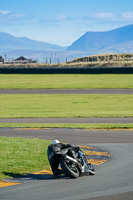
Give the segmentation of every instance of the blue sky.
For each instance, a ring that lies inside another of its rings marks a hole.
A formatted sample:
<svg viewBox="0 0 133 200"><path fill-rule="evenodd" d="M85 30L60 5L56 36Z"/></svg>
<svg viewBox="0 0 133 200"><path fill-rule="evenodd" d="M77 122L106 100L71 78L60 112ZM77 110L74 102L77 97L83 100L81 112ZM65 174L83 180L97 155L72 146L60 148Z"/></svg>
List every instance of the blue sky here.
<svg viewBox="0 0 133 200"><path fill-rule="evenodd" d="M105 0L0 0L0 31L8 33L18 37L27 37L33 39L63 46L67 46L72 44L76 40L88 31L106 31L110 30L130 24L133 24L133 0L113 0L109 1Z"/></svg>

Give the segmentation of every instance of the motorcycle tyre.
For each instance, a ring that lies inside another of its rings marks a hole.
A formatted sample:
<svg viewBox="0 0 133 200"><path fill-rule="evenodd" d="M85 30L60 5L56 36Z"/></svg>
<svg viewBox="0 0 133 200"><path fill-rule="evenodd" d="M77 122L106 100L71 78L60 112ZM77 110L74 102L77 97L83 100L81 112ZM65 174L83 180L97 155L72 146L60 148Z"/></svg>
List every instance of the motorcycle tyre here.
<svg viewBox="0 0 133 200"><path fill-rule="evenodd" d="M72 171L69 167L65 161L62 161L61 163L61 167L64 172L65 172L66 176L70 177L71 178L78 178L80 174L78 169L76 166L77 172Z"/></svg>

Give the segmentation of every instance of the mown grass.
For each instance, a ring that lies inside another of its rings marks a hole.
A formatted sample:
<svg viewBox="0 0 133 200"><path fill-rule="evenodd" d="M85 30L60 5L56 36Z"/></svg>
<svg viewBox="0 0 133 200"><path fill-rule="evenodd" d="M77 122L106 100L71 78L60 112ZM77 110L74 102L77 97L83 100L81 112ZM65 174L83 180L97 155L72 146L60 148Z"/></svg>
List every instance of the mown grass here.
<svg viewBox="0 0 133 200"><path fill-rule="evenodd" d="M0 74L0 88L5 89L26 89L24 88L31 89L43 89L41 88L48 89L75 89L73 88L80 89L101 88L133 88L133 74L98 74L100 75L80 74L53 74L35 75L37 74L32 75L32 74L28 75L24 74Z"/></svg>
<svg viewBox="0 0 133 200"><path fill-rule="evenodd" d="M133 116L133 106L132 95L0 95L0 118L8 118L45 117L129 117ZM42 89L40 88L49 89L70 89L77 88L81 89L100 88L133 88L133 75L87 75L41 75L19 75L5 74L7 75L0 74L0 88L5 89ZM47 147L51 141L36 139L14 138L0 137L0 179L31 173L44 169L49 169L50 167L46 155ZM72 128L107 129L122 128L129 129L133 128L133 124L61 124L58 123L54 124L45 124L37 123L33 124L21 123L1 123L0 127L12 127L47 128Z"/></svg>
<svg viewBox="0 0 133 200"><path fill-rule="evenodd" d="M68 128L85 129L133 129L133 123L0 123L0 127L4 127L17 128L34 128L32 129L37 128Z"/></svg>
<svg viewBox="0 0 133 200"><path fill-rule="evenodd" d="M75 117L73 118L84 117L133 117L133 100L132 95L101 95L97 94L93 95L61 95L57 95L0 95L0 118L37 118L53 118L51 117L57 118L57 117L61 118L65 117L66 118L70 118Z"/></svg>
<svg viewBox="0 0 133 200"><path fill-rule="evenodd" d="M47 159L47 148L51 141L47 141L39 139L29 139L22 138L0 137L0 179L2 179L8 177L14 177L18 175L22 175L35 172L39 170L45 169L49 169L50 167L49 163Z"/></svg>

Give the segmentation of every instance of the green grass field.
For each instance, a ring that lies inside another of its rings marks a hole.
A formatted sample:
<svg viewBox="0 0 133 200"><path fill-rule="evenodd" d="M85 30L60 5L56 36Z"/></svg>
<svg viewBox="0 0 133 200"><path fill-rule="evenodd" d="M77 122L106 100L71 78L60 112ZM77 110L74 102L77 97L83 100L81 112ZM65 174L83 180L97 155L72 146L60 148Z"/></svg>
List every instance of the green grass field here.
<svg viewBox="0 0 133 200"><path fill-rule="evenodd" d="M85 129L133 129L133 123L125 123L127 124L123 123L0 123L0 127L4 127L19 128L40 128L38 129L43 128L41 129L46 128L68 128Z"/></svg>
<svg viewBox="0 0 133 200"><path fill-rule="evenodd" d="M13 118L42 117L46 118L53 117L67 117L65 118L74 117L133 117L133 100L132 95L20 95L14 94L16 95L0 95L0 118ZM117 75L113 74L99 75L83 75L77 74L63 75L32 75L0 74L0 89L42 89L40 88L48 89L75 89L110 88L133 88L133 75ZM48 141L37 139L14 138L0 137L0 179L31 173L44 169L49 169L50 167L47 158L47 146L51 143ZM0 127L42 128L78 128L101 129L133 129L133 124L88 124L56 123L43 124L39 123L0 123Z"/></svg>
<svg viewBox="0 0 133 200"><path fill-rule="evenodd" d="M8 177L14 177L18 175L23 175L28 173L32 173L37 171L45 169L49 169L50 167L49 163L47 159L47 148L51 141L47 141L39 139L34 139L16 138L0 137L0 179L2 179Z"/></svg>
<svg viewBox="0 0 133 200"><path fill-rule="evenodd" d="M57 118L57 117L61 118L66 117L66 118L77 117L75 118L82 117L133 117L133 99L132 95L98 95L100 94L94 95L61 95L56 95L0 95L0 118L29 118L27 117L34 118L53 118L51 117Z"/></svg>
<svg viewBox="0 0 133 200"><path fill-rule="evenodd" d="M0 118L24 118L33 117L37 118L42 117L46 118L57 117L61 118L64 117L68 118L73 117L133 117L133 100L132 95L16 95L4 95L0 94ZM75 89L110 88L133 88L133 75L117 75L113 74L109 75L79 75L75 74L65 75L27 75L0 74L0 89L39 89L43 88L46 89ZM47 159L46 153L47 147L50 141L48 141L37 139L12 138L4 137L0 137L0 179L30 173L44 169L48 169L50 167ZM78 128L101 129L115 129L120 128L129 129L133 129L133 124L71 124L73 123L68 124L58 123L54 124L50 123L49 124L33 123L29 124L25 123L0 123L0 127L18 127L41 128Z"/></svg>
<svg viewBox="0 0 133 200"><path fill-rule="evenodd" d="M28 75L22 74L24 75L18 74L0 74L0 88L5 89L3 88L12 89L14 88L19 89L26 89L24 88L30 89L28 88L34 89L38 89L42 88L47 89L54 89L52 88L59 89L71 89L76 88L80 89L101 88L133 88L133 74L126 74L128 75L120 74L103 74L99 75L75 74L65 74L57 75L59 74L41 75Z"/></svg>

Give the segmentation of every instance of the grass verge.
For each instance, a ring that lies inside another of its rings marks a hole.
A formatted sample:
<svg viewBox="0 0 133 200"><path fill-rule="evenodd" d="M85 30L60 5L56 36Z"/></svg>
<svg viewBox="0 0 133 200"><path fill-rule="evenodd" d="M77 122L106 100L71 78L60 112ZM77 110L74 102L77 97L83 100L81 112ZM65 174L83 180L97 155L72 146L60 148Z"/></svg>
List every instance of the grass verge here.
<svg viewBox="0 0 133 200"><path fill-rule="evenodd" d="M50 167L47 158L47 153L46 155L48 145L50 144L50 141L47 141L39 139L35 139L27 138L29 139L21 138L16 138L0 137L0 164L0 180L9 177L14 177L18 175L23 175L28 173L32 173L43 169L49 169Z"/></svg>
<svg viewBox="0 0 133 200"><path fill-rule="evenodd" d="M69 128L86 129L133 129L133 123L105 123L107 124L103 123L0 123L0 127L18 128Z"/></svg>
<svg viewBox="0 0 133 200"><path fill-rule="evenodd" d="M62 75L56 74L47 74L41 75L33 74L35 75L29 74L31 75L21 74L0 74L0 88L5 89L44 89L82 89L103 88L133 88L133 74L126 74L128 75L122 74L101 74L97 75L81 74L68 74L70 75L64 74L60 74Z"/></svg>
<svg viewBox="0 0 133 200"><path fill-rule="evenodd" d="M133 117L133 99L132 95L101 95L97 94L83 95L69 95L71 94L63 95L58 94L56 95L26 95L28 94L23 95L19 94L11 95L0 95L0 118L40 118L58 118L56 117L63 118L70 118L75 117L73 118L84 117Z"/></svg>

